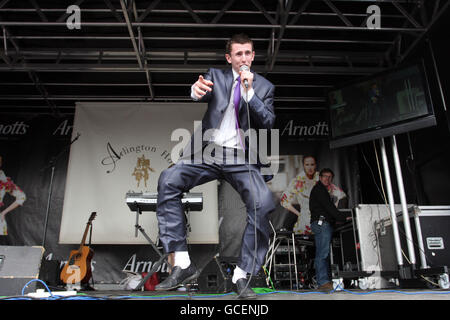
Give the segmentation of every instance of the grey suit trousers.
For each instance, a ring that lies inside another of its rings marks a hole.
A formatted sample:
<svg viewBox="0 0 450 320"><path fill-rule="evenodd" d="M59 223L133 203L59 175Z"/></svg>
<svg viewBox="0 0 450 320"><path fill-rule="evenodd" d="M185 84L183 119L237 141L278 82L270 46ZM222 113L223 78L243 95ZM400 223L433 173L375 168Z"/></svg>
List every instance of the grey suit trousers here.
<svg viewBox="0 0 450 320"><path fill-rule="evenodd" d="M268 249L270 232L269 215L275 208L271 192L266 184L258 166L245 164L190 163L180 162L175 165L163 171L159 177L158 186L157 218L158 220L160 240L166 253L177 251L187 251L186 230L186 224L185 217L181 202L182 193L187 192L194 187L216 179L225 179L238 192L246 206L247 214L247 224L242 239L241 249L238 266L246 272L256 274L264 263L266 253Z"/></svg>

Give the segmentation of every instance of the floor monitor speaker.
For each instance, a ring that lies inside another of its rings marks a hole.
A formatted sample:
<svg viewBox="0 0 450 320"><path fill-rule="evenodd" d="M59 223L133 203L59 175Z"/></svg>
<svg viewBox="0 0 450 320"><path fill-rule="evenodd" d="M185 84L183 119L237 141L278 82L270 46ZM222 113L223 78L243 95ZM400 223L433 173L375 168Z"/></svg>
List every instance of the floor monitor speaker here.
<svg viewBox="0 0 450 320"><path fill-rule="evenodd" d="M13 296L22 294L22 290L28 282L39 277L40 267L45 248L38 246L33 247L27 246L0 246L0 296ZM24 293L34 292L36 287L36 281L30 283Z"/></svg>

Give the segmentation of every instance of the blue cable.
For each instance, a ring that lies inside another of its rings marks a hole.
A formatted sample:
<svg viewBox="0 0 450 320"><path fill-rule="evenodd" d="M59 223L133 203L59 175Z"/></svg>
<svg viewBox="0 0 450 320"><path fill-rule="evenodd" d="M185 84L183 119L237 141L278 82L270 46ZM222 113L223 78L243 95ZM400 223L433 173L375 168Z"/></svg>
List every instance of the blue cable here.
<svg viewBox="0 0 450 320"><path fill-rule="evenodd" d="M353 292L348 290L342 289L341 288L342 291L353 294L358 295L364 295L376 293L396 293L408 295L412 295L429 294L450 294L450 291L439 291L433 292L435 291L415 292L408 292L396 290L376 290L368 292Z"/></svg>
<svg viewBox="0 0 450 320"><path fill-rule="evenodd" d="M237 295L233 291L232 293L228 293L216 295L177 295L155 296L123 296L113 299L131 299L135 298L146 299L159 299L182 298L212 298L223 297L233 295ZM351 294L360 295L364 295L378 293L397 293L414 295L425 294L450 294L450 291L430 292L416 292L412 293L402 291L394 290L376 290L368 292L354 292L344 289L340 289L343 291ZM320 294L329 294L337 291L333 290L328 292L314 291L301 292L291 291L275 291L263 293L258 293L257 296L262 296L272 294L293 294L297 295Z"/></svg>
<svg viewBox="0 0 450 320"><path fill-rule="evenodd" d="M51 296L43 298L38 298L36 299L53 300L57 300L61 299L68 300L106 300L103 298L94 297L86 296L62 296L54 295L49 288L45 282L39 279L32 279L24 285L24 286L21 291L22 297L16 297L6 298L6 300L33 300L37 298L33 297L26 297L24 293L29 284L36 281L42 283L45 287Z"/></svg>
<svg viewBox="0 0 450 320"><path fill-rule="evenodd" d="M343 288L338 284L336 288L330 292L336 292L338 288L343 291L349 293L357 295L363 295L377 293L398 293L408 295L432 294L450 294L450 291L435 291L415 292L408 292L397 290L375 290L367 292L354 292L347 290Z"/></svg>
<svg viewBox="0 0 450 320"><path fill-rule="evenodd" d="M33 279L31 280L25 284L25 285L22 289L22 296L26 295L24 294L24 290L27 288L30 283L37 281L43 284L51 296L52 297L54 297L53 293L51 291L46 284L46 283L39 279Z"/></svg>
<svg viewBox="0 0 450 320"><path fill-rule="evenodd" d="M58 296L53 294L46 284L46 283L39 279L32 279L22 288L22 297L8 297L2 299L5 300L32 300L37 299L32 297L26 297L24 293L29 284L35 281L41 282L49 292L50 296L42 299L49 300L118 300L139 298L142 299L160 299L183 298L207 298L205 299L212 298L223 297L237 294L233 292L214 295L176 295L154 296L133 296L105 297L98 297L78 295L74 296ZM283 291L277 290L269 292L257 293L258 296L273 294L293 294L297 295L320 294L327 294L341 291L356 295L365 295L379 293L396 293L408 295L437 294L443 295L450 294L450 291L436 291L414 292L408 292L397 290L376 290L365 292L355 292L345 289L338 285L335 289L328 292L314 291L299 292L293 291Z"/></svg>
<svg viewBox="0 0 450 320"><path fill-rule="evenodd" d="M175 295L155 296L137 296L139 295L133 296L123 296L112 298L113 299L118 299L116 300L123 299L131 299L135 298L150 299L160 299L181 298L194 298L192 299L199 298L211 298L222 297L232 295L236 295L236 293L232 292L228 293L214 295L212 293L211 295L207 294L203 295L186 295L188 294L182 295Z"/></svg>
<svg viewBox="0 0 450 320"><path fill-rule="evenodd" d="M328 292L314 291L301 292L291 291L282 291L276 290L276 291L264 293L258 293L258 295L264 295L277 293L284 294L294 294L299 295L316 294L328 294Z"/></svg>

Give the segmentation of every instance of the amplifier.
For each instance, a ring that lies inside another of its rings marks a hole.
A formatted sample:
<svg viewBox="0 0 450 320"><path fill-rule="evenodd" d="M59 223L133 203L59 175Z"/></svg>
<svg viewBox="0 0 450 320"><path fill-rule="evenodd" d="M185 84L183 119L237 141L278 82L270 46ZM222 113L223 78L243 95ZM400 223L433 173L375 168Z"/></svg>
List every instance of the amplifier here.
<svg viewBox="0 0 450 320"><path fill-rule="evenodd" d="M419 206L420 211L419 216L422 236L424 244L424 252L428 266L450 266L450 207L434 206Z"/></svg>
<svg viewBox="0 0 450 320"><path fill-rule="evenodd" d="M417 229L414 219L410 214L410 223L414 246L417 267L421 268L447 266L450 266L450 206L420 206L416 208L420 223L419 226L420 230ZM380 248L380 255L382 262L383 270L397 270L397 264L393 236L392 225L389 218L376 225ZM408 254L405 234L402 217L398 215L399 234L403 251Z"/></svg>
<svg viewBox="0 0 450 320"><path fill-rule="evenodd" d="M5 295L9 296L16 295L21 295L23 289L28 282L34 279L38 279L43 254L45 249L41 247L9 246L0 246L0 295ZM28 286L24 293L34 292L36 288L36 281L32 281Z"/></svg>

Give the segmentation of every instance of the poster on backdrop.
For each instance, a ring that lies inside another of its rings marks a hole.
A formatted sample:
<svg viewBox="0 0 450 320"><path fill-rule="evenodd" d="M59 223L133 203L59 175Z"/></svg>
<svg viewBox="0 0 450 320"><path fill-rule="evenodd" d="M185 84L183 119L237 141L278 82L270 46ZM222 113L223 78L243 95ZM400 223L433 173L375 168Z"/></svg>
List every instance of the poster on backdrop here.
<svg viewBox="0 0 450 320"><path fill-rule="evenodd" d="M97 212L91 244L149 244L141 234L135 236L136 215L126 204L125 197L128 192L141 193L156 193L158 179L162 171L172 165L171 152L173 148L183 142L183 138L176 137L177 141L171 141L172 133L178 129L184 129L192 133L194 129L194 122L201 120L207 106L202 104L162 103L77 103L72 137L81 136L71 147L67 175L59 241L60 244L80 243L80 233L86 224L91 212ZM218 243L218 208L217 181L212 181L189 191L203 193L203 210L199 212L191 212L188 217L191 228L187 241L192 244L211 244ZM155 212L143 212L139 217L139 223L154 242L158 238L158 225Z"/></svg>
<svg viewBox="0 0 450 320"><path fill-rule="evenodd" d="M278 114L276 119L275 128L279 130L280 142L279 171L268 184L273 193L276 204L276 209L272 216L275 230L286 227L291 228L296 234L307 235L313 234L310 227L309 195L312 189L319 179L319 171L324 168L330 168L334 173L334 178L330 194L338 208L347 208L357 203L357 184L356 179L357 173L352 164L357 164L356 156L354 150L350 148L344 148L333 150L329 148L328 136L329 132L326 109L304 111L300 117L298 113L288 113Z"/></svg>
<svg viewBox="0 0 450 320"><path fill-rule="evenodd" d="M20 113L22 114L10 114L0 117L0 202L1 224L0 243L4 245L41 245L44 241L44 234L47 230L47 246L55 243L59 230L60 212L63 200L63 190L65 175L72 124L72 116L46 114L42 115ZM51 198L49 199L50 180L52 167L56 168L53 180L53 190ZM46 218L47 208L49 220L46 230L44 225Z"/></svg>
<svg viewBox="0 0 450 320"><path fill-rule="evenodd" d="M8 119L3 118L0 124L0 244L9 244L6 237L11 231L8 232L8 223L15 219L14 213L20 212L27 199L26 194L23 189L23 182L18 178L19 170L18 165L21 159L19 145L27 135L29 128L30 117L26 118L22 117L11 117ZM10 229L14 229L14 224L10 223Z"/></svg>

